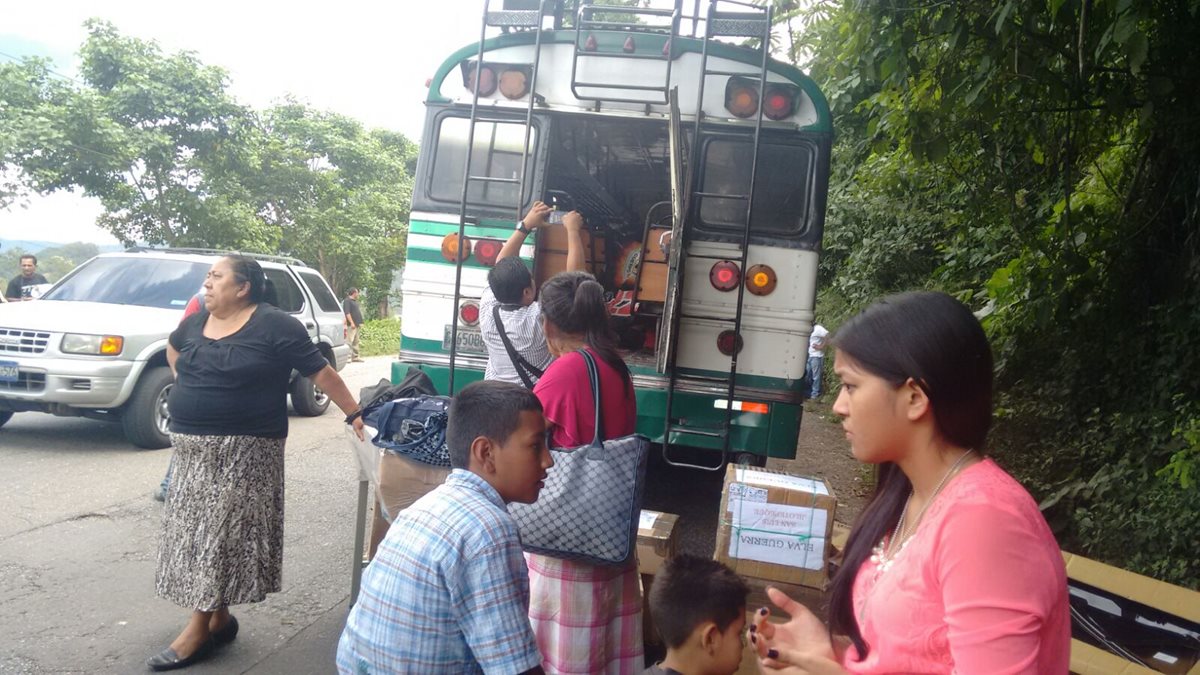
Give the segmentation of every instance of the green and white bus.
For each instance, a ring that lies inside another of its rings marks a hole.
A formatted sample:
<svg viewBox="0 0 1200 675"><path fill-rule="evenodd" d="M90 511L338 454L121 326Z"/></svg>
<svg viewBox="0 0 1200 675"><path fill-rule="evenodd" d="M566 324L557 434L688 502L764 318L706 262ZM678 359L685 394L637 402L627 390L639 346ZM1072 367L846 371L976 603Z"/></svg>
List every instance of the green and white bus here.
<svg viewBox="0 0 1200 675"><path fill-rule="evenodd" d="M794 457L802 413L802 386L811 331L829 171L832 128L827 102L810 78L769 56L771 8L727 0L688 0L632 6L573 0L495 0L485 2L480 41L449 55L429 83L426 119L415 181L404 278L400 359L392 369L397 382L412 364L426 371L444 394L482 377L487 358L478 331L478 301L501 246L536 199L585 215L587 266L611 294L610 308L636 387L639 431L659 443L668 462L717 470L728 459L761 465L769 457ZM539 284L565 267L565 235L560 226L538 229L519 252Z"/></svg>

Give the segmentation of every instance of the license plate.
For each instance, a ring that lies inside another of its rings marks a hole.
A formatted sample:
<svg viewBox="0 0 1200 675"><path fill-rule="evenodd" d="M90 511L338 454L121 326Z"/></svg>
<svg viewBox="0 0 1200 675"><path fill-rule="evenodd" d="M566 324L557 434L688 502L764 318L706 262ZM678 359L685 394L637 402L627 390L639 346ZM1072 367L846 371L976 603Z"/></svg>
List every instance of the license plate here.
<svg viewBox="0 0 1200 675"><path fill-rule="evenodd" d="M486 350L483 344L481 334L478 328L460 326L457 331L457 353L484 355ZM452 325L445 325L442 346L443 350L450 351Z"/></svg>
<svg viewBox="0 0 1200 675"><path fill-rule="evenodd" d="M0 361L0 382L15 382L19 380L18 365L16 362L4 361Z"/></svg>

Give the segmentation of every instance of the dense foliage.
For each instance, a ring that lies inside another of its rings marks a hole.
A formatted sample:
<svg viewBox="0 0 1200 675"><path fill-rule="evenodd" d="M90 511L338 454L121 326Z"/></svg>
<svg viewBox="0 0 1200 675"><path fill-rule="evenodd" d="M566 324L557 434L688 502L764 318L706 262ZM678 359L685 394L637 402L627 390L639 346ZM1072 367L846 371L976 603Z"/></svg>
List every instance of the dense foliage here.
<svg viewBox="0 0 1200 675"><path fill-rule="evenodd" d="M1200 88L1200 0L1030 0L937 2L918 0L815 2L798 45L834 110L837 136L821 273L823 321L831 325L883 293L920 287L946 290L979 310L997 351L999 416L992 449L1039 497L1063 547L1193 588L1200 582L1200 207L1200 118L1194 96Z"/></svg>
<svg viewBox="0 0 1200 675"><path fill-rule="evenodd" d="M363 324L360 340L360 354L364 356L380 356L389 355L394 356L398 355L401 336L401 324L399 319L394 317L389 317L367 321Z"/></svg>
<svg viewBox="0 0 1200 675"><path fill-rule="evenodd" d="M364 129L358 122L336 113L314 111L290 99L261 112L237 103L228 92L228 78L222 69L202 64L193 53L164 54L156 43L123 36L109 23L88 21L89 36L81 49L80 81L65 79L41 58L0 64L0 178L0 207L26 194L78 189L99 199L106 210L98 223L121 241L290 254L318 267L340 294L352 286L367 288L369 297L385 299L404 252L415 145L396 132Z"/></svg>

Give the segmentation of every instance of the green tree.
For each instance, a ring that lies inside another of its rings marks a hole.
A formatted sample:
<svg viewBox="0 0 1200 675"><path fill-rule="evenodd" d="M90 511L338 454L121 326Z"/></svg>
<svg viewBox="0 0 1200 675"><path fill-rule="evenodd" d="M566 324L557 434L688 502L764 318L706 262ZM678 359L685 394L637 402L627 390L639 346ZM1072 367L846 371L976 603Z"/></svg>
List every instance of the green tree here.
<svg viewBox="0 0 1200 675"><path fill-rule="evenodd" d="M318 266L339 295L354 287L364 288L371 300L386 299L392 273L403 262L412 185L409 159L416 155L416 147L401 134L380 130L367 131L358 122L336 113L316 112L292 100L269 109L264 116L264 138L259 179L251 188L259 198L258 209L263 218L282 233L281 249Z"/></svg>
<svg viewBox="0 0 1200 675"><path fill-rule="evenodd" d="M235 178L246 170L244 152L256 130L252 112L234 101L226 92L227 76L221 69L202 64L193 53L164 55L157 44L123 36L109 23L91 19L86 24L89 35L81 50L81 87L54 75L45 60L31 59L19 64L0 64L0 90L6 103L0 111L0 165L21 167L26 180L25 188L45 193L81 186L86 194L98 197L106 210L98 223L127 245L136 241L174 245L231 245L241 248L269 248L278 237L256 219Z"/></svg>
<svg viewBox="0 0 1200 675"><path fill-rule="evenodd" d="M26 194L78 188L99 198L105 209L98 223L126 244L137 242L290 254L318 267L340 294L352 286L365 287L370 297L386 300L391 278L404 256L415 146L400 133L365 129L357 121L335 113L314 111L291 99L260 114L234 101L224 71L204 64L192 53L163 54L157 44L120 35L112 25L94 20L86 24L90 33L82 48L81 83L55 76L47 61L36 59L0 64L0 175L10 182L0 185L0 207Z"/></svg>
<svg viewBox="0 0 1200 675"><path fill-rule="evenodd" d="M821 274L825 312L844 315L883 293L915 287L939 288L955 294L979 310L996 347L1000 372L996 451L1041 498L1064 546L1175 582L1197 584L1200 568L1194 554L1200 534L1198 429L1200 421L1200 308L1200 120L1190 93L1200 85L1200 54L1194 39L1200 2L1135 3L1130 0L966 0L954 3L863 1L817 3L809 12L803 44L812 51L811 71L830 99L838 135Z"/></svg>

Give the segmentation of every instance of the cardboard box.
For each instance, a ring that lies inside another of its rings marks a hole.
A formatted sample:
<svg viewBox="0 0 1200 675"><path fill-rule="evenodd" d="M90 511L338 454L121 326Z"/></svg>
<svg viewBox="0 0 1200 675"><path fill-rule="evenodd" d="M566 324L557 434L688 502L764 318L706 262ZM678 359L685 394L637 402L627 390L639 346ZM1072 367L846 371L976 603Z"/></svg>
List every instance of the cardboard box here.
<svg viewBox="0 0 1200 675"><path fill-rule="evenodd" d="M675 527L678 520L678 515L642 509L640 516L637 541L637 551L639 572L643 574L655 575L666 561L675 555L678 545L678 535Z"/></svg>
<svg viewBox="0 0 1200 675"><path fill-rule="evenodd" d="M1063 552L1073 600L1087 600L1088 591L1078 585L1084 584L1100 591L1124 598L1180 619L1180 623L1191 623L1190 629L1195 630L1195 624L1200 624L1200 593L1153 579L1074 554ZM1082 675L1113 675L1166 673L1172 675L1200 675L1200 663L1196 649L1181 649L1171 653L1165 650L1152 649L1139 656L1148 667L1139 665L1111 652L1078 639L1072 639L1070 671ZM1103 598L1093 600L1102 605L1107 604ZM1073 634L1078 635L1078 628L1073 624Z"/></svg>
<svg viewBox="0 0 1200 675"><path fill-rule="evenodd" d="M780 471L729 464L723 490L714 558L728 565L741 575L769 581L824 588L827 580L827 565L837 500L825 479L797 476Z"/></svg>
<svg viewBox="0 0 1200 675"><path fill-rule="evenodd" d="M646 644L657 645L661 640L654 625L649 609L648 598L654 575L658 573L664 563L676 554L678 547L678 536L676 527L678 515L643 509L640 514L637 543L638 568L641 575L643 595L643 639Z"/></svg>
<svg viewBox="0 0 1200 675"><path fill-rule="evenodd" d="M450 467L441 467L424 464L393 453L384 451L379 453L377 473L376 500L368 556L372 558L387 532L390 523L398 513L444 482L451 471Z"/></svg>

